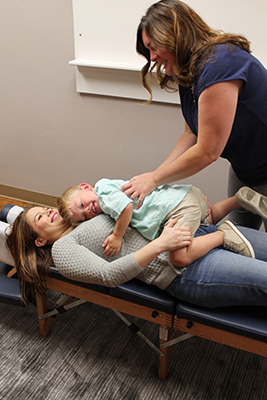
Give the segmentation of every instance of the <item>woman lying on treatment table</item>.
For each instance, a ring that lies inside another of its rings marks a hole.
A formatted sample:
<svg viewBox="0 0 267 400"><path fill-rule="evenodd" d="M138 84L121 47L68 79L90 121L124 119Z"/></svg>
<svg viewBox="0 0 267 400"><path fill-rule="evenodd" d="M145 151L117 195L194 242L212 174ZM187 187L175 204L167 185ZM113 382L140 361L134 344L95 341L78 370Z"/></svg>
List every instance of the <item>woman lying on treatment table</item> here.
<svg viewBox="0 0 267 400"><path fill-rule="evenodd" d="M239 226L240 231L250 242L255 252L255 259L247 257L225 250L220 246L213 249L206 255L192 262L186 267L175 267L170 263L166 251L190 245L190 231L186 228L173 227L175 220L171 221L158 238L151 242L144 238L134 228L128 228L125 234L120 252L115 256L108 258L104 257L102 244L104 240L114 229L114 222L109 216L102 214L81 224L74 229L60 217L56 209L33 206L20 214L12 225L12 229L8 233L7 244L15 261L23 299L27 303L27 290L32 287L32 282L36 283L39 291L44 290L44 278L50 266L54 263L61 274L74 280L113 287L130 280L136 278L165 290L174 296L182 300L206 307L215 307L237 305L267 305L267 233ZM215 225L200 226L196 233L195 238L207 234L215 234L218 229Z"/></svg>

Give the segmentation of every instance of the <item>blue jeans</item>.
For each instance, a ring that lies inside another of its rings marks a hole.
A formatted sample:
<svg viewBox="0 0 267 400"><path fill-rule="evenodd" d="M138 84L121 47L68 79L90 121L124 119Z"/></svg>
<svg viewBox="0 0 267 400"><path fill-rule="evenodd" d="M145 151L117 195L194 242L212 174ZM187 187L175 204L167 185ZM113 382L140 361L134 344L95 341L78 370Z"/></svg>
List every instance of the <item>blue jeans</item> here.
<svg viewBox="0 0 267 400"><path fill-rule="evenodd" d="M241 305L250 305L267 306L267 233L260 231L244 227L237 227L248 240L249 240L253 247L255 252L255 260L226 250L221 247L217 247L211 251L205 256L197 260L191 264L179 275L174 280L166 289L172 295L184 301L205 307L213 308L226 306ZM207 226L200 226L195 236L201 236L216 231L217 227L213 225Z"/></svg>

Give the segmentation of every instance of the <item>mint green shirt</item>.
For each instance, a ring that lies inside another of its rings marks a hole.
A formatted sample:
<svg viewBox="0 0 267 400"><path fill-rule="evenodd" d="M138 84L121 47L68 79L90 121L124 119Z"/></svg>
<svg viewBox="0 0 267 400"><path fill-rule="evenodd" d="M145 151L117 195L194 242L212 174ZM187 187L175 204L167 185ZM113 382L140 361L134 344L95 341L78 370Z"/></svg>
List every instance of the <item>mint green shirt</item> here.
<svg viewBox="0 0 267 400"><path fill-rule="evenodd" d="M133 201L120 190L121 186L127 181L119 180L102 179L95 184L95 189L101 209L106 214L110 215L113 219L117 220L125 208L129 203L133 203L133 213L130 225L135 228L145 237L150 240L152 240L158 237L161 225L168 213L178 205L184 198L191 186L192 185L176 185L172 186L168 185L161 185L150 194L146 196L141 207L136 210L137 198Z"/></svg>

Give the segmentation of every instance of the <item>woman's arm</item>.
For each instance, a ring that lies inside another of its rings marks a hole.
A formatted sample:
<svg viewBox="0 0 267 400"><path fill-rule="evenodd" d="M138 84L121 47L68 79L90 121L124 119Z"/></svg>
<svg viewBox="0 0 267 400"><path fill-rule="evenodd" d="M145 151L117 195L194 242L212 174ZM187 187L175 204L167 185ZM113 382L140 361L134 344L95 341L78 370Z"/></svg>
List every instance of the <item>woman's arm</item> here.
<svg viewBox="0 0 267 400"><path fill-rule="evenodd" d="M225 147L230 135L235 116L239 93L242 87L242 80L223 82L211 85L202 92L199 98L198 105L198 136L196 144L191 147L175 160L167 165L160 166L154 173L154 180L158 186L163 183L168 183L172 181L186 178L193 175L206 167L219 158Z"/></svg>
<svg viewBox="0 0 267 400"><path fill-rule="evenodd" d="M160 166L161 167L169 164L174 161L197 142L197 136L193 134L188 125L184 120L185 125L184 132L177 142L174 148L170 154L166 159Z"/></svg>
<svg viewBox="0 0 267 400"><path fill-rule="evenodd" d="M141 249L110 262L102 258L102 242L108 231L114 229L114 222L104 214L83 223L70 233L55 242L52 248L52 253L53 259L57 268L62 275L74 280L112 287L130 280L140 274L145 267L163 251L173 250L178 247L187 246L191 242L190 238L191 234L189 228L172 228L172 224L176 222L176 219L168 226L164 230L161 236L150 243L136 231L132 230L128 239L130 240L130 248L135 248L140 245Z"/></svg>
<svg viewBox="0 0 267 400"><path fill-rule="evenodd" d="M121 187L121 189L126 195L131 197L133 200L137 197L139 197L139 200L136 205L137 210L141 205L145 196L147 195L157 188L158 186L154 180L154 172L149 173L145 173L134 177L128 182ZM163 167L173 162L182 154L197 142L197 138L191 131L186 122L185 123L185 129L183 135L179 139L176 145L170 154L164 162L159 167Z"/></svg>
<svg viewBox="0 0 267 400"><path fill-rule="evenodd" d="M205 235L193 238L191 244L185 248L179 249L169 253L169 258L173 265L179 267L183 267L187 266L195 261L200 258L206 255L209 251L218 246L223 245L224 240L224 236L223 232L218 230L218 231Z"/></svg>
<svg viewBox="0 0 267 400"><path fill-rule="evenodd" d="M142 269L151 262L155 258L161 253L165 251L173 251L182 248L187 247L191 242L191 233L189 228L185 227L174 227L175 223L177 222L177 218L175 218L169 222L164 229L161 235L157 238L141 249L134 253L135 259Z"/></svg>
<svg viewBox="0 0 267 400"><path fill-rule="evenodd" d="M238 99L239 94L242 88L242 80L234 80L227 82L221 82L207 87L201 94L198 101L198 137L196 142L194 143L190 134L187 130L183 135L180 143L178 142L170 156L153 172L135 177L126 185L123 186L122 190L133 199L139 196L139 201L137 207L139 207L145 196L157 187L162 184L184 179L197 173L218 159L222 152L227 142L230 135L235 116ZM186 149L187 145L191 146ZM186 145L186 139L188 140Z"/></svg>

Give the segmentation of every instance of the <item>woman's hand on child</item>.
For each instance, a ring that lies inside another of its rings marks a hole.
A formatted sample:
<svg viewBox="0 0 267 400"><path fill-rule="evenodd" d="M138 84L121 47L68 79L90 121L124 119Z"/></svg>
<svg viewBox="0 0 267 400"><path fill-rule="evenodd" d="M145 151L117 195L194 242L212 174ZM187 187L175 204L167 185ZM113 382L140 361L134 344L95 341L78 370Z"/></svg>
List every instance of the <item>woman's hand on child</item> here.
<svg viewBox="0 0 267 400"><path fill-rule="evenodd" d="M177 221L177 218L174 218L166 225L158 239L159 240L161 241L162 245L166 247L164 251L175 251L175 250L189 246L191 242L191 232L189 228L184 226L185 227L180 227L174 226Z"/></svg>
<svg viewBox="0 0 267 400"><path fill-rule="evenodd" d="M115 236L113 233L107 237L101 246L105 248L103 252L104 256L109 257L116 255L119 251L121 247L122 243L122 237Z"/></svg>
<svg viewBox="0 0 267 400"><path fill-rule="evenodd" d="M133 200L139 197L138 201L136 205L136 209L140 208L145 197L149 194L156 189L157 186L153 180L152 175L152 173L145 173L134 177L128 182L121 187L121 191L122 191Z"/></svg>

